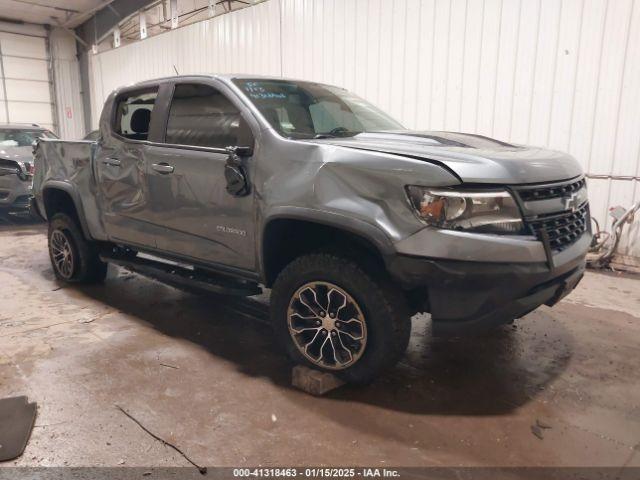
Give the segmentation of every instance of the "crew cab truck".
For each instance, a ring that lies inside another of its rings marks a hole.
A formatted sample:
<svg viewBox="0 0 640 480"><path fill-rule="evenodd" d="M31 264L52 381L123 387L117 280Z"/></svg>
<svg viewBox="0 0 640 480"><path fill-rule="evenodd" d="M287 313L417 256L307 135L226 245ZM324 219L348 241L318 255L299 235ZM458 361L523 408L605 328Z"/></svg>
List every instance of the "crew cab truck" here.
<svg viewBox="0 0 640 480"><path fill-rule="evenodd" d="M49 251L56 277L67 282L102 281L111 262L178 286L235 295L256 295L263 286L271 289L271 314L275 334L293 361L335 374L352 383L366 383L400 358L409 341L412 314L430 311L435 333L466 334L514 321L543 304L552 305L572 290L582 277L591 236L586 182L579 164L569 155L556 151L510 144L478 135L449 132L412 132L372 105L341 88L310 82L261 77L231 76L180 76L143 82L114 91L107 99L100 119L98 140L72 142L42 139L36 148L35 193L37 209L49 221Z"/></svg>

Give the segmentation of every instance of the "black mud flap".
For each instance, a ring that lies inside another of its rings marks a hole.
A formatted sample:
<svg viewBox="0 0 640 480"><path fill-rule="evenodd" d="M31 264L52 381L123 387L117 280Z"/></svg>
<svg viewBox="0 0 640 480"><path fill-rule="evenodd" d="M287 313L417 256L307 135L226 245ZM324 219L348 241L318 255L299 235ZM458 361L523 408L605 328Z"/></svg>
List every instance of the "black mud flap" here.
<svg viewBox="0 0 640 480"><path fill-rule="evenodd" d="M2 462L14 459L22 455L29 439L36 417L37 407L36 403L29 403L26 396L8 398L0 399L0 462Z"/></svg>

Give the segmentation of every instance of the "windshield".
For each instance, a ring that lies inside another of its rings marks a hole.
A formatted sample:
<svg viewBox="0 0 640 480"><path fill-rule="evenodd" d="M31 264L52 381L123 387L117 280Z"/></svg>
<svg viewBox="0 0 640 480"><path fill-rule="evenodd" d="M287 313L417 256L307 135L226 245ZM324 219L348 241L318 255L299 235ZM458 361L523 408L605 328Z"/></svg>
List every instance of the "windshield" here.
<svg viewBox="0 0 640 480"><path fill-rule="evenodd" d="M9 129L0 129L0 147L18 147L31 146L36 139L41 138L57 138L53 133L47 130L31 130Z"/></svg>
<svg viewBox="0 0 640 480"><path fill-rule="evenodd" d="M351 136L364 132L399 130L405 130L403 126L373 105L343 89L314 83L280 80L262 80L258 79L242 80L235 79L234 83L242 90L276 131L285 137L299 139L341 137Z"/></svg>

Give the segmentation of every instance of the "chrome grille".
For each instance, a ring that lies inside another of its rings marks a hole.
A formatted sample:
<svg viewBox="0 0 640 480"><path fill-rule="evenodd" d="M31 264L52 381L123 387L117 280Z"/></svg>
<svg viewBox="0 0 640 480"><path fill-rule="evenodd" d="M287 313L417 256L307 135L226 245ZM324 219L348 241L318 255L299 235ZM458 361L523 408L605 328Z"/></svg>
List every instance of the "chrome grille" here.
<svg viewBox="0 0 640 480"><path fill-rule="evenodd" d="M18 168L18 163L14 161L0 158L0 166L3 170L4 171L12 171Z"/></svg>
<svg viewBox="0 0 640 480"><path fill-rule="evenodd" d="M13 207L20 208L24 207L28 207L30 202L30 195L23 195L16 197L16 198L13 203Z"/></svg>
<svg viewBox="0 0 640 480"><path fill-rule="evenodd" d="M577 180L551 184L532 186L518 186L512 188L519 198L527 231L543 242L543 231L547 234L551 251L558 252L564 250L577 241L590 227L589 206L586 194L586 181L583 177Z"/></svg>
<svg viewBox="0 0 640 480"><path fill-rule="evenodd" d="M543 187L519 190L520 198L524 201L529 201L544 200L554 198L559 198L567 196L578 191L586 185L586 181L584 178L574 182L549 186L545 186Z"/></svg>
<svg viewBox="0 0 640 480"><path fill-rule="evenodd" d="M565 249L574 243L587 231L589 224L589 208L587 201L582 206L575 211L568 211L554 214L540 215L535 219L525 221L532 234L536 236L539 240L543 240L543 232L546 231L551 249L557 252Z"/></svg>

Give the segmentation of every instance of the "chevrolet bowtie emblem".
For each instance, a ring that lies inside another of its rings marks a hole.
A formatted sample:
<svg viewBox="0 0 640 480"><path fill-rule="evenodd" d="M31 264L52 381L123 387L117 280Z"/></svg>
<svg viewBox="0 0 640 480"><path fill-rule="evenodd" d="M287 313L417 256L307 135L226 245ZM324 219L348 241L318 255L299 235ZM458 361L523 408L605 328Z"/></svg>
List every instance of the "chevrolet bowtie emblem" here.
<svg viewBox="0 0 640 480"><path fill-rule="evenodd" d="M580 196L578 193L574 193L569 196L563 197L563 203L565 210L571 210L571 212L575 212L578 208L580 204Z"/></svg>

